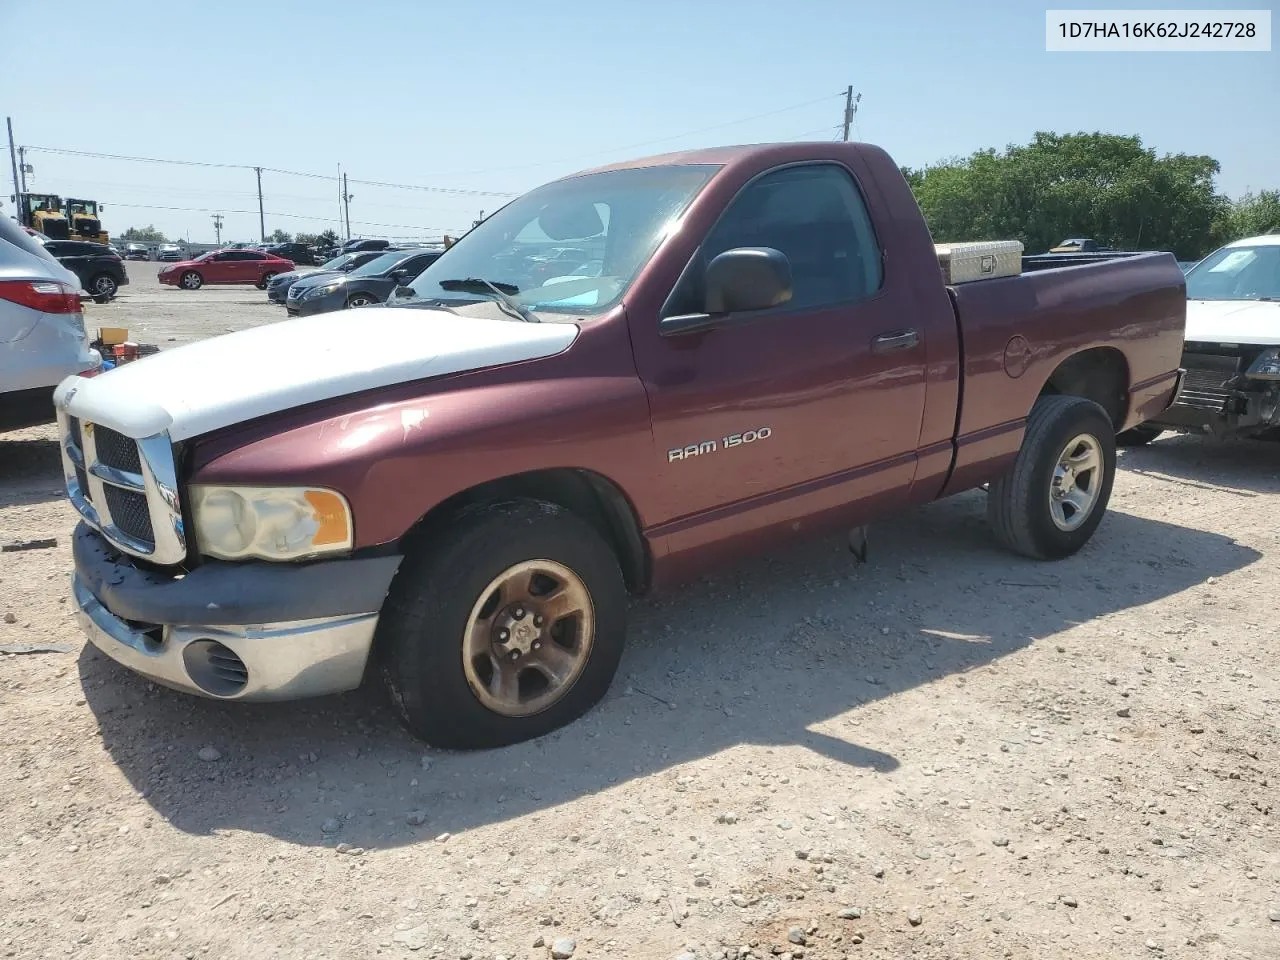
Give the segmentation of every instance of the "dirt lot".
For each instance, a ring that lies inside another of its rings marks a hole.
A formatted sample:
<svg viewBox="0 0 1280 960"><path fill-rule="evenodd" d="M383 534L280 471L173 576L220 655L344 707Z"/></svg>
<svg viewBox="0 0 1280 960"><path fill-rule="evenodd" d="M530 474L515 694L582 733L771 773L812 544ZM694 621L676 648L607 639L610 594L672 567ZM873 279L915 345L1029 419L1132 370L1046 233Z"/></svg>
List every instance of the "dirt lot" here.
<svg viewBox="0 0 1280 960"><path fill-rule="evenodd" d="M662 598L636 602L629 651L610 697L584 720L542 741L491 753L452 755L426 750L398 728L376 689L311 703L248 707L207 702L151 687L84 646L67 604L72 512L62 499L54 431L43 428L0 438L0 541L57 537L57 548L0 554L0 645L66 645L60 650L0 656L0 805L0 956L31 958L545 958L574 940L573 958L859 957L975 958L1280 957L1280 686L1273 643L1280 567L1280 447L1172 438L1124 455L1110 516L1082 555L1050 566L1009 558L987 536L981 494L969 494L874 528L870 564L856 568L838 537L750 563ZM119 324L164 347L283 316L255 289L160 290L143 264L130 264L135 280L116 304L92 309L88 324Z"/></svg>

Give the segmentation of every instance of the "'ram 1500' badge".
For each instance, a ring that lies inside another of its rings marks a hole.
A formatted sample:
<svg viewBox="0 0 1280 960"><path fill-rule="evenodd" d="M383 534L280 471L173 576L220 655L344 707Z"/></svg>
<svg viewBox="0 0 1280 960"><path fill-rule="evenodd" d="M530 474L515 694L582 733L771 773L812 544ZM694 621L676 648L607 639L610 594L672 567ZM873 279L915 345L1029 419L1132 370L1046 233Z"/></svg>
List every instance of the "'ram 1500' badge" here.
<svg viewBox="0 0 1280 960"><path fill-rule="evenodd" d="M667 454L669 463L690 459L694 457L740 446L769 438L771 434L771 427L761 427L740 433L727 435L717 440L709 440L679 448L670 449Z"/></svg>

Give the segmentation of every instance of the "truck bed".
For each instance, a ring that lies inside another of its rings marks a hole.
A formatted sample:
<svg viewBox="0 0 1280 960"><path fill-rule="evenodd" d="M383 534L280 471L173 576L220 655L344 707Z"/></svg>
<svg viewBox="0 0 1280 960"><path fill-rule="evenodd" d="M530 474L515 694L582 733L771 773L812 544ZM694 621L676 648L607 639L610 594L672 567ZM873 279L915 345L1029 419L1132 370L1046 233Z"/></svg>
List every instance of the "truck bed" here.
<svg viewBox="0 0 1280 960"><path fill-rule="evenodd" d="M1066 358L1082 351L1100 351L1122 370L1127 389L1114 399L1110 412L1118 430L1137 425L1165 406L1174 387L1182 348L1185 301L1183 274L1171 253L1149 253L1119 256L1091 255L1088 263L1048 264L1036 256L1031 271L1020 276L948 287L962 341L962 388L957 421L955 466L943 492L947 495L988 481L988 474L1013 460L1022 440L1026 414L1009 420L1009 410L1029 411L1046 381Z"/></svg>

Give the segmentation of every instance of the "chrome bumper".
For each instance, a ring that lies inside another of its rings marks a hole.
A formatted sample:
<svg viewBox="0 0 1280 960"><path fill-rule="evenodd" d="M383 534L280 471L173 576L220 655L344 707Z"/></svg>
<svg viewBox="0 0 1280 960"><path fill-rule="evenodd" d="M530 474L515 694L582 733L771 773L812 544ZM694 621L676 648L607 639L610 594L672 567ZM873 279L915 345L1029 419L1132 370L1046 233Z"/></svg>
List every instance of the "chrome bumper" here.
<svg viewBox="0 0 1280 960"><path fill-rule="evenodd" d="M288 700L347 691L360 686L371 647L378 617L377 613L268 624L206 627L185 625L148 627L129 623L111 613L75 575L72 584L78 622L92 644L114 661L164 686L205 697L252 701Z"/></svg>

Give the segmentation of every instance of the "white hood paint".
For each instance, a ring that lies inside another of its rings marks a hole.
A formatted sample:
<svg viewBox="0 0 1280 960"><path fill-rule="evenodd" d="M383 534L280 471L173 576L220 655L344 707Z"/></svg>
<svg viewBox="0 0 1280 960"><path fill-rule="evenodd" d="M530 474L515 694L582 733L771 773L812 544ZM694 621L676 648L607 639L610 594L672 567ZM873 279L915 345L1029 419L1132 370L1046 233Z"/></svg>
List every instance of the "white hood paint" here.
<svg viewBox="0 0 1280 960"><path fill-rule="evenodd" d="M109 427L133 438L140 438L166 431L175 442L253 418L360 391L491 366L552 356L566 349L578 335L577 325L562 323L535 324L461 316L437 309L368 308L339 311L274 323L171 349L124 365L94 378L69 377L57 387L54 400L74 415Z"/></svg>
<svg viewBox="0 0 1280 960"><path fill-rule="evenodd" d="M1280 346L1280 302L1231 300L1188 300L1187 308L1185 340L1191 342L1266 345Z"/></svg>

